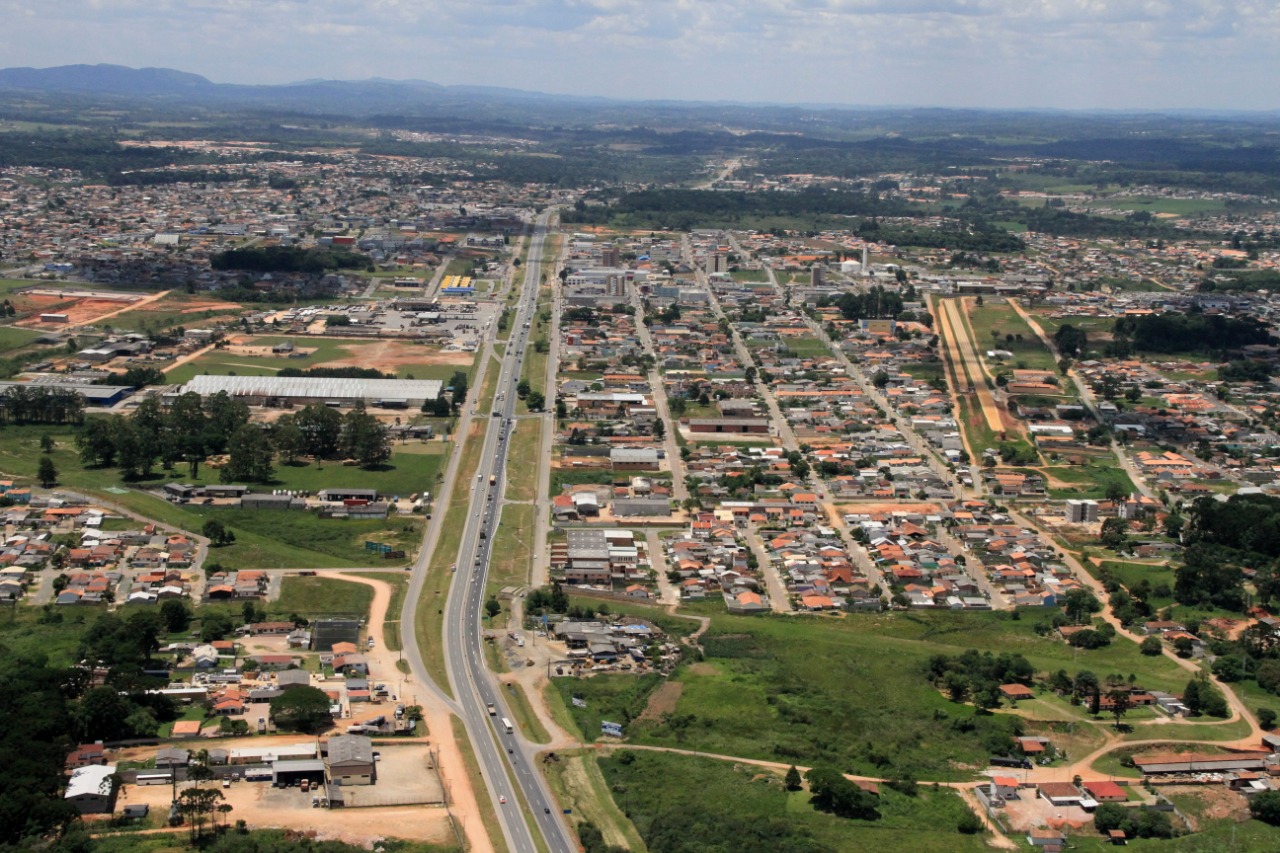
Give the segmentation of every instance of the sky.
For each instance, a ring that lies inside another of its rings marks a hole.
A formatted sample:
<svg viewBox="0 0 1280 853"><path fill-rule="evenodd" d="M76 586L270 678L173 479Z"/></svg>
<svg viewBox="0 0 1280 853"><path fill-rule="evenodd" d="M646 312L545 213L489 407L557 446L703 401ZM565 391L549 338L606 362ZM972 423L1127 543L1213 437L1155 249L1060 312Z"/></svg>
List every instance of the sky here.
<svg viewBox="0 0 1280 853"><path fill-rule="evenodd" d="M0 0L0 65L44 67L80 63L170 67L229 83L284 83L316 78L356 80L374 77L499 86L553 93L643 99L1012 108L1124 109L1274 109L1280 107L1279 1L1275 0Z"/></svg>

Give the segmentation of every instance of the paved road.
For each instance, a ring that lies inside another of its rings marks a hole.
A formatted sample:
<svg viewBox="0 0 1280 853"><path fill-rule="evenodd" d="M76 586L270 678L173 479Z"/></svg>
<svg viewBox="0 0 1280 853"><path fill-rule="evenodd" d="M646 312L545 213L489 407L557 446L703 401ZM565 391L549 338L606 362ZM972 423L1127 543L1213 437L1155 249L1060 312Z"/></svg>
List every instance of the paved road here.
<svg viewBox="0 0 1280 853"><path fill-rule="evenodd" d="M480 465L474 483L457 485L472 488L471 511L463 533L456 574L445 607L444 640L447 668L457 699L458 712L465 725L485 777L508 844L515 853L536 853L533 834L522 814L520 797L550 850L560 853L576 850L578 845L563 820L545 781L535 764L537 748L516 731L503 693L486 667L482 626L488 564L501 513L501 497L506 465L507 440L513 429L517 385L535 311L541 271L541 259L550 212L538 217L525 266L525 274L501 368L492 409L491 427L486 431ZM489 704L495 707L493 715L487 712Z"/></svg>

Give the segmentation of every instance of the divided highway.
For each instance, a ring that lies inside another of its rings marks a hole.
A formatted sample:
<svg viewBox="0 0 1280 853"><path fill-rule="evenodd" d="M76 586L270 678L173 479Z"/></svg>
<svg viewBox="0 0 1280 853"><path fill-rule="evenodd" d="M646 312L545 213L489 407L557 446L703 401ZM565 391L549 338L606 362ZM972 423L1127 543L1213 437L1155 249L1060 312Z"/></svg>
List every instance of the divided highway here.
<svg viewBox="0 0 1280 853"><path fill-rule="evenodd" d="M524 805L552 853L569 853L578 849L576 839L564 821L546 783L535 764L537 749L515 729L502 692L486 667L482 629L488 567L500 515L509 439L513 431L516 391L536 309L543 251L550 211L536 218L524 269L524 278L514 312L478 470L472 483L454 483L457 488L472 488L472 500L458 556L457 568L445 607L444 638L447 670L457 698L456 709L465 724L510 849L516 853L536 853L535 841L520 808Z"/></svg>

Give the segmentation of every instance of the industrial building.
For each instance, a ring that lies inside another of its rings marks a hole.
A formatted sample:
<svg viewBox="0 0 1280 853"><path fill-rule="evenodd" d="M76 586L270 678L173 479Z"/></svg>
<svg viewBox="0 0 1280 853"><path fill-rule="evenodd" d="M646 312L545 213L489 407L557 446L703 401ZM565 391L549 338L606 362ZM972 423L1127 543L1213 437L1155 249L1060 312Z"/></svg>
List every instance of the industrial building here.
<svg viewBox="0 0 1280 853"><path fill-rule="evenodd" d="M372 407L421 408L424 402L438 398L444 385L438 380L376 379L259 376L226 376L198 375L182 387L181 393L193 392L205 397L224 392L251 405L274 407L298 406L316 403L338 407L354 405L359 400Z"/></svg>

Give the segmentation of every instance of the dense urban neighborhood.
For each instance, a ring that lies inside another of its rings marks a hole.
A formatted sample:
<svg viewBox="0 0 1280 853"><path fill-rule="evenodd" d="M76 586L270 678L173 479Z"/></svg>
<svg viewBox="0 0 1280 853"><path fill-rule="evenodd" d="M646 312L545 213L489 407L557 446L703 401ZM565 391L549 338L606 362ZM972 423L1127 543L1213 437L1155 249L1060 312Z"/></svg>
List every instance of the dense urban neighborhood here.
<svg viewBox="0 0 1280 853"><path fill-rule="evenodd" d="M140 125L88 154L17 155L0 120L0 603L0 692L16 720L3 743L18 769L7 783L0 849L123 849L159 837L196 845L270 829L386 850L566 851L1099 849L1260 850L1280 847L1280 354L1280 186L1266 174L1142 168L1110 156L938 149L859 158L837 145L807 155L775 138L657 143L611 127L592 158L540 126L527 137L419 130ZM1254 131L1223 124L1224 147ZM637 145L624 168L607 152Z"/></svg>

